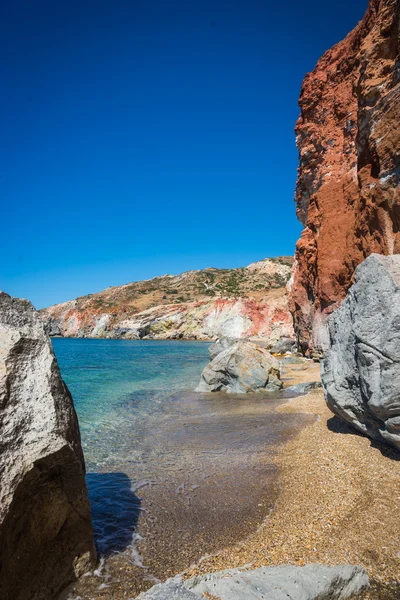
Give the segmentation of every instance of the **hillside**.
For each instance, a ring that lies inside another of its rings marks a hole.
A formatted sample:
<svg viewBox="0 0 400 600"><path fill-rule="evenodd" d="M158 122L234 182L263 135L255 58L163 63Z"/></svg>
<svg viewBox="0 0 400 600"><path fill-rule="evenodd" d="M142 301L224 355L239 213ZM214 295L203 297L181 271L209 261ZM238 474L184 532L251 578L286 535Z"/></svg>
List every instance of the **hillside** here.
<svg viewBox="0 0 400 600"><path fill-rule="evenodd" d="M220 335L249 336L257 337L273 343L282 335L293 336L292 320L287 308L286 285L291 275L293 257L279 257L263 260L238 269L221 269L211 268L183 273L179 275L165 275L151 279L108 288L98 293L80 297L74 300L52 306L40 312L51 335L59 335L67 337L95 337L165 339L212 339Z"/></svg>

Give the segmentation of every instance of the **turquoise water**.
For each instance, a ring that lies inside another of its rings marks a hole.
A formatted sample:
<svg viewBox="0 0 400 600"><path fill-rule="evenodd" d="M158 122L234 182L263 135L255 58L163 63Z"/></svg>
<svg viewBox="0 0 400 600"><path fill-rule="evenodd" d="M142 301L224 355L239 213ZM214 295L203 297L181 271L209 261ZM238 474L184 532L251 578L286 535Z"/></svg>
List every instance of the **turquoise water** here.
<svg viewBox="0 0 400 600"><path fill-rule="evenodd" d="M87 470L87 480L96 545L101 559L100 567L74 585L68 599L77 600L132 598L156 581L181 572L205 555L236 543L251 533L271 510L276 494L277 473L273 461L275 449L305 423L308 417L275 411L284 400L286 393L231 395L223 393L203 394L193 392L208 361L208 344L194 342L75 339L54 339L53 344L63 377L72 393L79 420Z"/></svg>
<svg viewBox="0 0 400 600"><path fill-rule="evenodd" d="M79 421L86 464L88 472L109 469L119 469L123 460L132 460L138 449L135 445L135 429L140 429L140 423L151 417L162 407L162 403L174 393L193 389L197 384L202 370L208 361L208 344L192 342L85 339L71 339L53 338L53 345L62 375L72 394Z"/></svg>

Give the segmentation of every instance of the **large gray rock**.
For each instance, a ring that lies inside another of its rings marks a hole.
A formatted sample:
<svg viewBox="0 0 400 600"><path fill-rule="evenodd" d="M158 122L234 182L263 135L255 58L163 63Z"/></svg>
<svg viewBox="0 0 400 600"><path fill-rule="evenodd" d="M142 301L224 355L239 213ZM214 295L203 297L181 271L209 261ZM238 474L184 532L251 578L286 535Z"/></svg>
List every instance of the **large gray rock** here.
<svg viewBox="0 0 400 600"><path fill-rule="evenodd" d="M225 391L231 393L240 393L264 391L277 391L283 386L279 378L279 363L266 349L248 341L237 341L217 354L213 360L203 370L199 384L195 391L205 392Z"/></svg>
<svg viewBox="0 0 400 600"><path fill-rule="evenodd" d="M284 354L287 352L291 352L296 350L296 343L294 339L288 337L282 336L278 341L270 350L271 353L278 354Z"/></svg>
<svg viewBox="0 0 400 600"><path fill-rule="evenodd" d="M49 338L45 333L36 311L28 301L15 299L0 291L0 471L1 475L0 498L0 600L49 600L56 597L59 591L74 579L90 569L95 559L90 509L84 477L85 473L78 425L71 396L61 377Z"/></svg>
<svg viewBox="0 0 400 600"><path fill-rule="evenodd" d="M239 342L241 340L238 338L221 337L214 343L210 345L208 350L210 361L214 360L218 354L219 354L223 351Z"/></svg>
<svg viewBox="0 0 400 600"><path fill-rule="evenodd" d="M201 600L207 597L222 600L304 600L345 600L353 597L369 586L368 575L362 567L348 565L331 567L317 564L300 567L289 565L274 567L264 567L253 570L232 569L196 577L184 581L178 576L154 587L138 596L137 600Z"/></svg>
<svg viewBox="0 0 400 600"><path fill-rule="evenodd" d="M386 256L372 254L355 271L354 283L342 305L329 318L330 347L321 364L322 381L328 406L337 416L351 424L356 429L372 438L385 441L400 449L400 255Z"/></svg>

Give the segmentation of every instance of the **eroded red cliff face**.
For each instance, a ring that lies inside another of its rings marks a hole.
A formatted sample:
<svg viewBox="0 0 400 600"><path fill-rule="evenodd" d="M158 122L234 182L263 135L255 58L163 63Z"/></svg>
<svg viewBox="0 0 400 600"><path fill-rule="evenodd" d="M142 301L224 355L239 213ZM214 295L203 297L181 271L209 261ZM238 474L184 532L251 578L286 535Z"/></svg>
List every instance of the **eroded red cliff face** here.
<svg viewBox="0 0 400 600"><path fill-rule="evenodd" d="M326 347L327 339L326 321L329 314L340 304L352 282L354 268L373 252L384 254L400 253L400 92L399 23L400 0L370 0L365 16L355 29L341 42L325 53L312 73L305 75L300 98L301 114L296 126L296 137L300 158L300 162L296 192L297 215L305 227L296 248L296 259L291 287L291 307L299 343L304 351L315 352Z"/></svg>

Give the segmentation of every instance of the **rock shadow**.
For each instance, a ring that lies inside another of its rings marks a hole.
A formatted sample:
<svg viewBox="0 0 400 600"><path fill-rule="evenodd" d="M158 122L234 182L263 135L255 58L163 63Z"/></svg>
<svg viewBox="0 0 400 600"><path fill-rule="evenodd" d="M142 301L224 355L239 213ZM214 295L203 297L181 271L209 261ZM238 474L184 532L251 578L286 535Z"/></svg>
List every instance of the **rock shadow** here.
<svg viewBox="0 0 400 600"><path fill-rule="evenodd" d="M367 437L370 441L372 447L378 449L382 455L393 460L400 461L400 451L397 450L392 446L382 441L382 442L372 439L353 428L348 424L340 419L336 416L332 416L327 422L328 429L334 433L351 435L363 437Z"/></svg>
<svg viewBox="0 0 400 600"><path fill-rule="evenodd" d="M99 555L107 557L114 553L123 551L131 545L133 536L137 528L140 511L141 500L132 490L132 482L125 473L116 472L116 473L88 473L86 479L91 507L95 543Z"/></svg>
<svg viewBox="0 0 400 600"><path fill-rule="evenodd" d="M345 434L353 435L361 437L365 437L359 432L344 421L343 421L336 416L332 416L327 422L328 429L334 433Z"/></svg>

